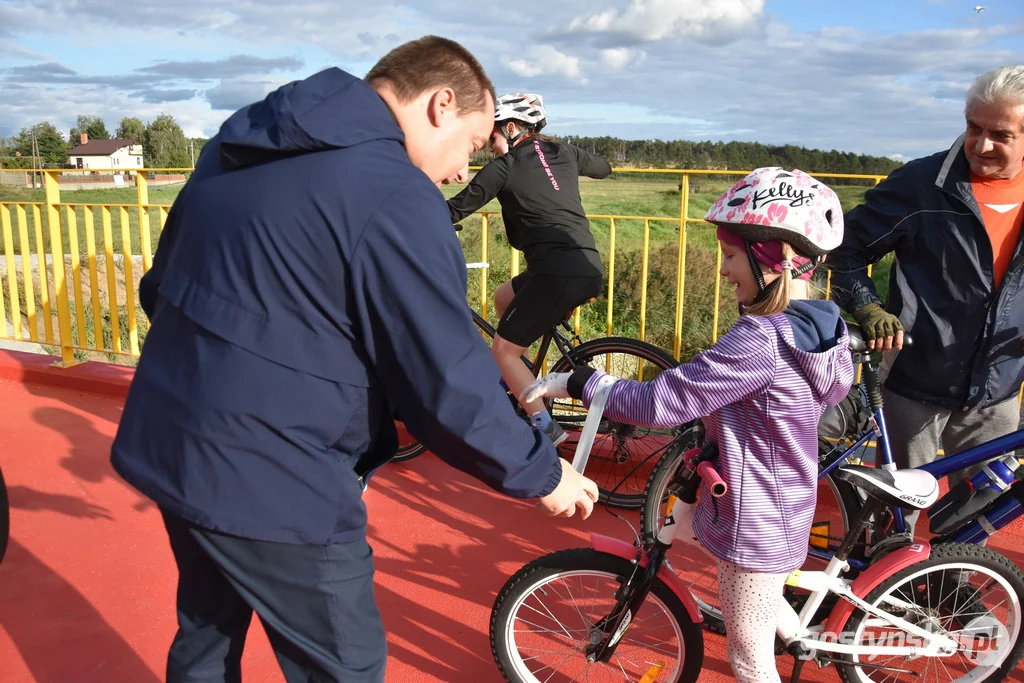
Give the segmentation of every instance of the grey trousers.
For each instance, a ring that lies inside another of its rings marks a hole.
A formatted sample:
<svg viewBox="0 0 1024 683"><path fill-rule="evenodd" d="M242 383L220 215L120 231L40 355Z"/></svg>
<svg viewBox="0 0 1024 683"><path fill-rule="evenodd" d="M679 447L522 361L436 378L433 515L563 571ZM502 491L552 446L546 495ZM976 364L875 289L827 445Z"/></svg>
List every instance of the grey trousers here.
<svg viewBox="0 0 1024 683"><path fill-rule="evenodd" d="M896 464L900 469L916 467L938 459L937 451L941 448L946 456L955 454L974 446L1018 430L1019 416L1016 396L989 407L962 412L908 399L883 388L884 411L891 450ZM965 476L970 476L980 470L980 465L953 473L947 477L951 488ZM904 512L908 530L913 533L919 512Z"/></svg>

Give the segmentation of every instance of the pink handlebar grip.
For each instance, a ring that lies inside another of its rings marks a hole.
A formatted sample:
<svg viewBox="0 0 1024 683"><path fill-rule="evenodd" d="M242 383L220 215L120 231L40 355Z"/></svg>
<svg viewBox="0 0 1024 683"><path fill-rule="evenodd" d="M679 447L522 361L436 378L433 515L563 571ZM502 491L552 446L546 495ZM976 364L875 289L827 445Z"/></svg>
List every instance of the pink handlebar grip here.
<svg viewBox="0 0 1024 683"><path fill-rule="evenodd" d="M727 485L710 463L706 461L700 463L697 468L697 472L703 481L708 484L709 488L713 497L719 497L724 496L728 489Z"/></svg>

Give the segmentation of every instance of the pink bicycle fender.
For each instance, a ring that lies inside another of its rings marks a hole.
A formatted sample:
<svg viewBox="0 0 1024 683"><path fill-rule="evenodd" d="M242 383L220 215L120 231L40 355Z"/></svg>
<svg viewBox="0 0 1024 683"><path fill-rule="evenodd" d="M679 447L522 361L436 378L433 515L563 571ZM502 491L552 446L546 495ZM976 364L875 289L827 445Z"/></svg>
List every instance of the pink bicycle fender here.
<svg viewBox="0 0 1024 683"><path fill-rule="evenodd" d="M703 621L703 617L692 594L684 582L663 564L659 571L658 576L680 600L694 623L699 623ZM617 556L625 559L632 560L636 557L636 547L624 541L599 534L591 534L591 544L595 550ZM641 566L646 566L647 559L646 552L641 559Z"/></svg>
<svg viewBox="0 0 1024 683"><path fill-rule="evenodd" d="M885 556L862 573L851 585L852 592L861 599L888 577L916 563L929 559L931 547L928 542L916 543L893 552ZM840 600L830 614L825 624L824 634L839 634L850 616L856 608L854 604L845 600Z"/></svg>

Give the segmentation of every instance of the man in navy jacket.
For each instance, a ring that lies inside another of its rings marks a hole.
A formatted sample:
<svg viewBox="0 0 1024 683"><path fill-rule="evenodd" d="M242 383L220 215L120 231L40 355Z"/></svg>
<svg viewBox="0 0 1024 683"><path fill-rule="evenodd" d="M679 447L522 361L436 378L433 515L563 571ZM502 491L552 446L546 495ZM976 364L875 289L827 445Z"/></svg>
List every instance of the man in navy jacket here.
<svg viewBox="0 0 1024 683"><path fill-rule="evenodd" d="M386 640L372 592L373 567L361 494L367 477L393 455L398 444L392 415L399 414L412 434L445 461L513 497L536 498L549 515L589 514L598 493L593 483L574 472L545 438L517 418L499 384L499 374L466 306L466 265L438 185L464 167L470 154L487 143L494 116L494 88L473 56L451 40L428 37L395 48L363 80L333 68L287 85L231 116L204 149L195 172L171 209L152 267L140 284L140 300L152 323L112 449L112 463L126 480L158 504L179 570L177 634L169 652L167 681L238 681L242 647L253 611L260 616L288 681L382 681Z"/></svg>

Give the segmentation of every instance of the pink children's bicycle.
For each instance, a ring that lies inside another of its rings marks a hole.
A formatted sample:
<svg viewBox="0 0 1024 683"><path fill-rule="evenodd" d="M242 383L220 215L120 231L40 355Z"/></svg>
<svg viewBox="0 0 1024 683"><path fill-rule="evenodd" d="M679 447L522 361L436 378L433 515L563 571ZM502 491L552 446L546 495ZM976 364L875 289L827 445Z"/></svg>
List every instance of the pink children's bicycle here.
<svg viewBox="0 0 1024 683"><path fill-rule="evenodd" d="M926 510L938 498L938 483L932 475L918 470L887 471L848 465L835 474L860 489L868 499L823 571L792 571L787 580L786 598L780 600L777 635L780 649L795 657L794 682L808 660L822 667L835 665L843 681L1001 681L1022 657L1020 596L1024 594L1024 574L1008 559L985 547L958 543L909 545L878 558L853 580L843 577L851 570L845 559L876 513L889 506ZM696 543L686 523L703 479L714 496L730 495L710 463L714 445L688 452L678 491L656 540L628 542L594 534L591 547L559 551L528 563L504 584L491 611L490 634L493 654L504 679L512 683L551 683L562 681L661 683L698 680L704 657L702 618L696 600L665 557L675 540ZM589 410L573 464L582 473L614 377L604 377Z"/></svg>

